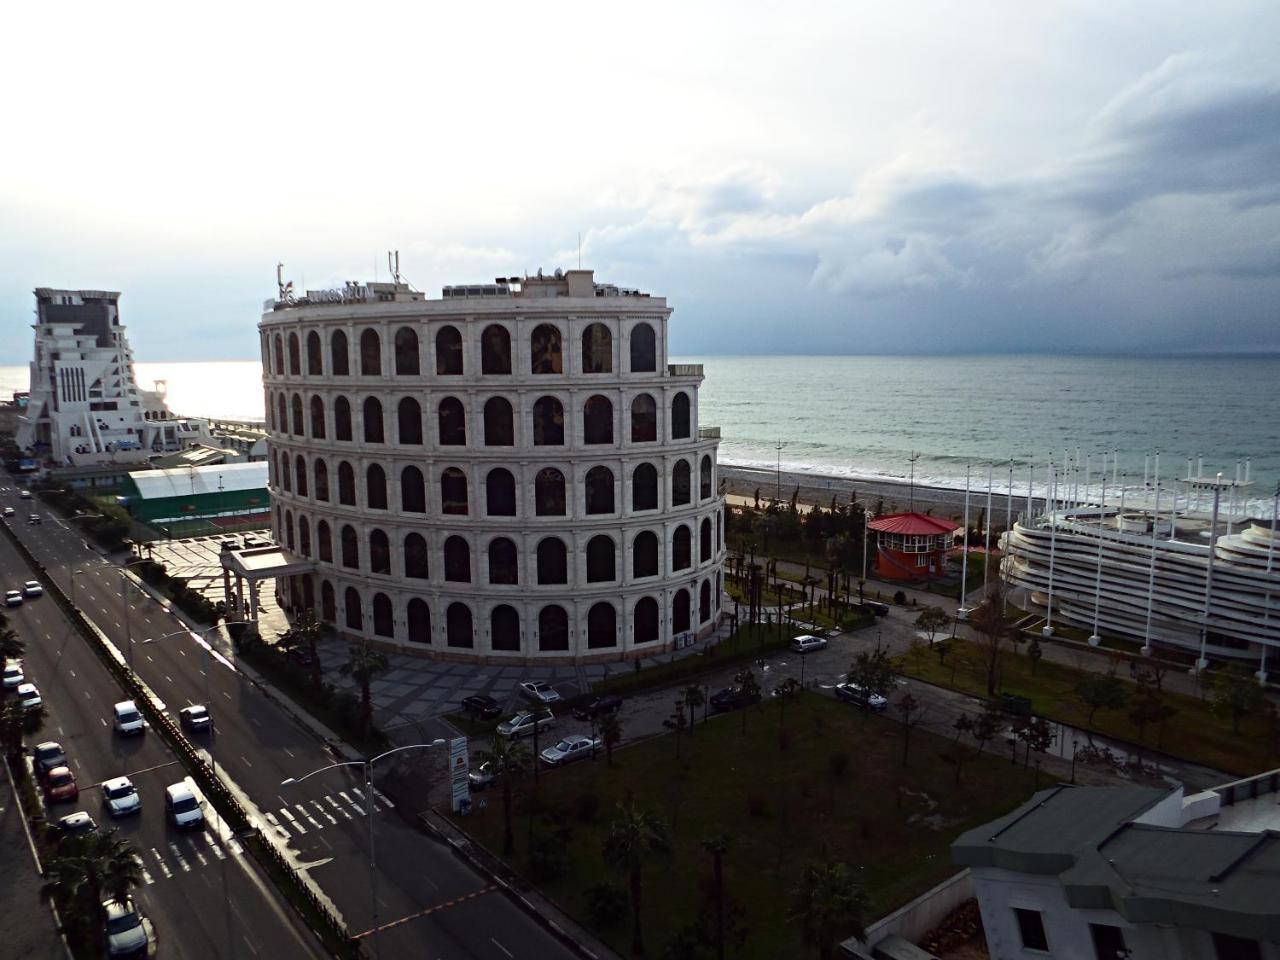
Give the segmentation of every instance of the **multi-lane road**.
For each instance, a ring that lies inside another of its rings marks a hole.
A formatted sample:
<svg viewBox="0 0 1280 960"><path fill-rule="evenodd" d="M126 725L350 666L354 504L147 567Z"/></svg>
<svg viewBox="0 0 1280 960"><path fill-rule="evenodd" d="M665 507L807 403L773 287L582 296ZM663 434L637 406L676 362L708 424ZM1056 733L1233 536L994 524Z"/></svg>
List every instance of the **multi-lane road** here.
<svg viewBox="0 0 1280 960"><path fill-rule="evenodd" d="M378 794L366 791L361 768L339 768L284 788L281 783L335 762L328 748L237 670L230 650L212 650L173 615L130 582L122 587L120 567L106 562L71 525L44 511L38 501L19 501L15 484L5 476L0 482L0 504L16 506L11 528L67 594L74 593L77 606L124 652L131 633L133 668L173 714L191 702L206 702L215 718L216 737L196 745L212 749L218 770L299 867L320 887L353 933L363 934L372 953L446 960L566 959L577 955L445 847L401 819ZM125 765L131 772L173 761L153 755L162 746L153 735L134 745L114 741L103 722L119 692L110 692L106 671L97 665L103 688L98 698L61 693L59 683L72 691L78 679L67 674L72 648L86 670L92 654L49 600L28 602L15 620L34 657L48 648L58 653L47 665L36 659L36 677L47 700L67 698L80 711L75 730L99 728L112 758L137 750ZM203 865L183 838L175 843L184 860L180 864L166 837L144 845L155 866L147 892L209 874L216 881L223 861L202 848ZM10 589L33 577L9 542L0 539L0 589ZM164 784L182 777L174 766L139 775L144 801L156 797L139 824L157 815ZM207 941L204 951L190 956L221 957L252 956L241 949L228 952L224 942ZM377 876L371 884L368 815L373 805ZM220 922L217 896L190 908ZM106 777L97 766L85 772L83 783ZM41 510L44 523L28 525L26 515ZM307 956L304 950L284 950L277 957ZM245 859L220 848L228 863ZM377 896L377 936L374 932L373 890Z"/></svg>

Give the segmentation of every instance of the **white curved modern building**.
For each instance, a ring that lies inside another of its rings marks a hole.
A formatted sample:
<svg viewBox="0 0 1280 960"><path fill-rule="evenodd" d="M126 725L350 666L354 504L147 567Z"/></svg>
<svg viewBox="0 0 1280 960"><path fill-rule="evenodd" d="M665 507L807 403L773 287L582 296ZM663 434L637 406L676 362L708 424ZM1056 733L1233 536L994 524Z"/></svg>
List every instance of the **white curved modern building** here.
<svg viewBox="0 0 1280 960"><path fill-rule="evenodd" d="M718 432L697 427L701 366L666 364L669 310L664 299L595 283L590 270L514 279L483 286L445 287L443 298L431 301L402 283L357 285L268 302L260 326L269 433L274 531L279 544L314 562L314 571L281 583L287 605L309 608L349 636L431 655L493 661L586 661L645 656L711 632L720 609L724 510L717 477Z"/></svg>

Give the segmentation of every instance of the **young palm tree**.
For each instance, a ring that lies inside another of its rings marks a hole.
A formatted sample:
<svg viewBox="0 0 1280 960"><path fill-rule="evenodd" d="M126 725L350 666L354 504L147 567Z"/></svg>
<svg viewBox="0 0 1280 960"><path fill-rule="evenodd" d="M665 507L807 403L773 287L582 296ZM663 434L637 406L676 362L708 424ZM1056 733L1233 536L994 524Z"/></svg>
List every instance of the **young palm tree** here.
<svg viewBox="0 0 1280 960"><path fill-rule="evenodd" d="M525 774L530 760L528 749L516 740L495 734L488 749L479 752L477 756L478 763L492 763L495 779L501 784L504 813L504 855L510 856L514 848L512 821L512 783Z"/></svg>
<svg viewBox="0 0 1280 960"><path fill-rule="evenodd" d="M705 705L705 694L701 685L694 683L685 687L682 692L682 698L688 710L689 729L691 738L694 732L693 727L695 726L697 709Z"/></svg>
<svg viewBox="0 0 1280 960"><path fill-rule="evenodd" d="M65 918L81 916L90 919L90 936L94 936L105 927L105 913L102 903L105 898L122 903L128 898L132 889L142 882L141 863L133 846L113 830L102 833L92 833L64 841L59 853L46 863L45 881L40 890L42 899L53 902Z"/></svg>
<svg viewBox="0 0 1280 960"><path fill-rule="evenodd" d="M361 714L363 734L365 738L369 736L372 724L372 708L370 686L371 681L376 675L389 669L389 664L385 656L380 652L371 648L366 644L350 645L348 662L341 667L341 672L352 677L360 684L361 698Z"/></svg>
<svg viewBox="0 0 1280 960"><path fill-rule="evenodd" d="M832 861L821 863L808 863L804 868L799 882L792 892L793 905L790 918L801 923L804 942L817 947L820 960L829 960L833 957L839 931L848 931L861 939L865 936L864 914L868 904L866 895L846 864Z"/></svg>
<svg viewBox="0 0 1280 960"><path fill-rule="evenodd" d="M613 750L620 740L622 731L622 724L616 713L605 713L598 719L598 726L600 737L605 748L608 766L612 765Z"/></svg>
<svg viewBox="0 0 1280 960"><path fill-rule="evenodd" d="M25 644L18 637L14 630L0 625L0 661L8 659L19 659L25 654Z"/></svg>
<svg viewBox="0 0 1280 960"><path fill-rule="evenodd" d="M15 698L5 702L0 712L0 741L9 757L20 757L23 751L25 734L34 734L40 729L46 718L46 709L42 706L26 710Z"/></svg>
<svg viewBox="0 0 1280 960"><path fill-rule="evenodd" d="M643 885L642 869L645 862L653 857L666 857L670 852L670 839L666 823L655 813L637 808L633 800L618 805L619 815L612 823L603 848L604 859L611 867L628 872L632 913L632 954L638 956L644 953L641 919L641 900Z"/></svg>
<svg viewBox="0 0 1280 960"><path fill-rule="evenodd" d="M323 629L322 625L316 618L314 610L307 610L288 630L279 637L279 643L287 648L300 647L309 653L312 686L318 688L322 685L322 676L317 646Z"/></svg>
<svg viewBox="0 0 1280 960"><path fill-rule="evenodd" d="M716 913L716 938L717 960L724 960L725 953L724 905L723 859L731 844L730 836L722 833L705 839L702 843L703 848L711 855L713 864L713 883Z"/></svg>

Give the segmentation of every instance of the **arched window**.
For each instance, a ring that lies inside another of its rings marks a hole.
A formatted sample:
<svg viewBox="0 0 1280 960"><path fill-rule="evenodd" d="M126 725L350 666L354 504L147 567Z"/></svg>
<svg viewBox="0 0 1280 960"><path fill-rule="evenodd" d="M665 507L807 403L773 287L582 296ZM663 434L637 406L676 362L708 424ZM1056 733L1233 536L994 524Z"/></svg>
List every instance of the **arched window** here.
<svg viewBox="0 0 1280 960"><path fill-rule="evenodd" d="M289 422L286 396L282 391L277 398L277 428L280 433L285 434L289 433Z"/></svg>
<svg viewBox="0 0 1280 960"><path fill-rule="evenodd" d="M537 547L537 584L543 585L567 584L567 550L563 541L555 537L547 537L540 541Z"/></svg>
<svg viewBox="0 0 1280 960"><path fill-rule="evenodd" d="M456 601L448 607L446 612L447 644L451 647L471 648L473 644L473 625L471 609L462 603Z"/></svg>
<svg viewBox="0 0 1280 960"><path fill-rule="evenodd" d="M423 579L429 579L429 564L427 542L421 534L411 533L404 538L403 551L404 571L406 578Z"/></svg>
<svg viewBox="0 0 1280 960"><path fill-rule="evenodd" d="M712 559L712 527L710 518L703 518L700 527L700 562L706 563Z"/></svg>
<svg viewBox="0 0 1280 960"><path fill-rule="evenodd" d="M722 516L721 511L717 510L715 517L716 523L716 548L719 549L723 547L722 528Z"/></svg>
<svg viewBox="0 0 1280 960"><path fill-rule="evenodd" d="M582 332L582 362L584 374L605 373L612 372L612 336L607 327L599 323L592 323Z"/></svg>
<svg viewBox="0 0 1280 960"><path fill-rule="evenodd" d="M336 622L336 600L332 584L328 581L324 581L321 586L321 619L326 622L331 623Z"/></svg>
<svg viewBox="0 0 1280 960"><path fill-rule="evenodd" d="M325 411L323 399L318 395L313 395L310 400L311 437L315 439L322 439L326 438Z"/></svg>
<svg viewBox="0 0 1280 960"><path fill-rule="evenodd" d="M370 534L369 540L370 544L370 568L372 573L379 574L391 574L389 539L384 531L375 528Z"/></svg>
<svg viewBox="0 0 1280 960"><path fill-rule="evenodd" d="M569 634L568 617L564 608L557 605L548 605L540 610L538 618L539 650L544 652L551 651L567 651L569 647Z"/></svg>
<svg viewBox="0 0 1280 960"><path fill-rule="evenodd" d="M536 401L533 408L533 445L564 445L564 419L563 406L557 398L550 396L543 396Z"/></svg>
<svg viewBox="0 0 1280 960"><path fill-rule="evenodd" d="M359 548L358 539L355 529L350 525L343 525L341 532L341 562L343 566L352 569L359 569Z"/></svg>
<svg viewBox="0 0 1280 960"><path fill-rule="evenodd" d="M446 469L441 476L441 510L444 515L468 515L468 493L466 476L460 469L451 467Z"/></svg>
<svg viewBox="0 0 1280 960"><path fill-rule="evenodd" d="M285 510L284 517L285 545L290 550L295 549L294 524L293 514L291 510Z"/></svg>
<svg viewBox="0 0 1280 960"><path fill-rule="evenodd" d="M369 509L386 510L388 506L385 471L379 464L371 464L366 470L366 503Z"/></svg>
<svg viewBox="0 0 1280 960"><path fill-rule="evenodd" d="M349 352L348 339L344 331L338 330L331 335L331 374L337 376L349 376Z"/></svg>
<svg viewBox="0 0 1280 960"><path fill-rule="evenodd" d="M516 488L514 478L510 471L503 468L495 468L486 475L486 513L490 516L516 516Z"/></svg>
<svg viewBox="0 0 1280 960"><path fill-rule="evenodd" d="M360 342L361 376L378 376L382 375L381 347L379 334L372 327L361 331Z"/></svg>
<svg viewBox="0 0 1280 960"><path fill-rule="evenodd" d="M713 471L711 459L709 455L704 455L701 461L700 470L700 482L699 495L701 500L705 500L710 499L712 495L713 479Z"/></svg>
<svg viewBox="0 0 1280 960"><path fill-rule="evenodd" d="M420 375L419 340L416 332L413 328L405 326L398 329L394 337L395 369L396 375L407 376L416 376Z"/></svg>
<svg viewBox="0 0 1280 960"><path fill-rule="evenodd" d="M412 598L407 605L407 616L408 638L412 643L431 644L431 629L430 610L428 604L420 598Z"/></svg>
<svg viewBox="0 0 1280 960"><path fill-rule="evenodd" d="M587 583L610 582L616 580L616 551L614 542L610 537L603 535L593 536L588 543L587 552Z"/></svg>
<svg viewBox="0 0 1280 960"><path fill-rule="evenodd" d="M300 437L304 435L304 425L303 406L301 396L296 393L292 395L291 403L292 419L292 433L296 436Z"/></svg>
<svg viewBox="0 0 1280 960"><path fill-rule="evenodd" d="M373 614L373 631L376 636L383 637L394 637L394 630L392 608L391 601L384 593L376 593L373 598L372 606Z"/></svg>
<svg viewBox="0 0 1280 960"><path fill-rule="evenodd" d="M672 540L672 552L673 556L672 569L676 571L689 568L691 564L691 531L686 525L680 525L675 528Z"/></svg>
<svg viewBox="0 0 1280 960"><path fill-rule="evenodd" d="M558 469L547 467L538 471L535 480L535 512L537 516L562 516L566 514L566 488L564 476Z"/></svg>
<svg viewBox="0 0 1280 960"><path fill-rule="evenodd" d="M421 445L423 441L423 435L421 409L417 400L411 397L401 398L397 406L398 436L398 442L403 445Z"/></svg>
<svg viewBox="0 0 1280 960"><path fill-rule="evenodd" d="M424 477L420 469L413 465L403 468L401 475L401 511L407 513L426 513L426 494Z"/></svg>
<svg viewBox="0 0 1280 960"><path fill-rule="evenodd" d="M339 396L335 399L334 406L335 436L337 441L349 441L353 440L351 409L349 401L343 396Z"/></svg>
<svg viewBox="0 0 1280 960"><path fill-rule="evenodd" d="M510 402L502 397L491 397L485 404L483 409L484 431L484 442L486 446L510 446L514 444L513 410Z"/></svg>
<svg viewBox="0 0 1280 960"><path fill-rule="evenodd" d="M659 545L657 536L653 532L643 531L635 536L633 543L633 577L640 578L659 575Z"/></svg>
<svg viewBox="0 0 1280 960"><path fill-rule="evenodd" d="M631 442L652 442L657 440L657 407L656 402L650 394L640 394L633 399L631 407Z"/></svg>
<svg viewBox="0 0 1280 960"><path fill-rule="evenodd" d="M298 532L299 552L305 557L311 557L311 536L310 525L307 517L300 515L298 518Z"/></svg>
<svg viewBox="0 0 1280 960"><path fill-rule="evenodd" d="M384 442L383 415L381 403L376 397L369 397L364 400L363 407L363 420L364 442L371 444L380 444Z"/></svg>
<svg viewBox="0 0 1280 960"><path fill-rule="evenodd" d="M482 375L508 375L512 373L510 335L507 329L496 323L485 328L481 336Z"/></svg>
<svg viewBox="0 0 1280 960"><path fill-rule="evenodd" d="M640 323L631 329L630 340L630 372L656 372L656 339L654 329L647 323Z"/></svg>
<svg viewBox="0 0 1280 960"><path fill-rule="evenodd" d="M658 478L657 471L654 465L647 463L643 463L634 468L632 480L632 511L651 510L658 508Z"/></svg>
<svg viewBox="0 0 1280 960"><path fill-rule="evenodd" d="M563 372L562 363L561 335L557 328L549 324L541 324L533 330L530 336L531 358L531 374L559 374Z"/></svg>
<svg viewBox="0 0 1280 960"><path fill-rule="evenodd" d="M307 496L308 478L308 472L305 459L300 455L296 455L294 464L295 470L295 487L296 491L299 496Z"/></svg>
<svg viewBox="0 0 1280 960"><path fill-rule="evenodd" d="M583 410L584 443L589 444L613 444L613 421L612 404L605 396L595 395L586 400Z"/></svg>
<svg viewBox="0 0 1280 960"><path fill-rule="evenodd" d="M321 520L317 525L317 552L319 560L328 563L332 563L333 559L331 536L329 525L327 521Z"/></svg>
<svg viewBox="0 0 1280 960"><path fill-rule="evenodd" d="M440 445L466 445L465 412L462 402L454 397L446 397L440 402L438 410L438 419L439 441Z"/></svg>
<svg viewBox="0 0 1280 960"><path fill-rule="evenodd" d="M284 355L283 340L280 334L276 334L274 338L275 371L277 375L283 376L285 372L285 362Z"/></svg>
<svg viewBox="0 0 1280 960"><path fill-rule="evenodd" d="M588 471L585 478L585 511L587 515L610 514L615 511L614 494L614 480L612 472L605 466L595 466Z"/></svg>
<svg viewBox="0 0 1280 960"><path fill-rule="evenodd" d="M454 326L445 326L438 331L436 337L436 369L437 375L461 375L463 371L463 355L462 340L459 332Z"/></svg>
<svg viewBox="0 0 1280 960"><path fill-rule="evenodd" d="M711 589L709 580L704 580L701 585L700 590L699 613L699 623L706 623L711 617Z"/></svg>
<svg viewBox="0 0 1280 960"><path fill-rule="evenodd" d="M690 596L687 590L679 589L673 598L672 611L672 633L677 634L687 632L690 628Z"/></svg>
<svg viewBox="0 0 1280 960"><path fill-rule="evenodd" d="M356 506L354 471L350 463L341 461L338 468L338 500L339 504L350 506Z"/></svg>
<svg viewBox="0 0 1280 960"><path fill-rule="evenodd" d="M588 648L601 648L616 647L617 641L616 610L611 603L601 602L593 605L590 609L588 615Z"/></svg>
<svg viewBox="0 0 1280 960"><path fill-rule="evenodd" d="M633 616L634 644L641 644L653 642L659 639L659 607L657 601L651 597L644 597L637 601L633 610Z"/></svg>
<svg viewBox="0 0 1280 960"><path fill-rule="evenodd" d="M691 470L688 462L684 460L678 460L673 467L672 478L672 506L688 505L691 500Z"/></svg>
<svg viewBox="0 0 1280 960"><path fill-rule="evenodd" d="M299 376L301 372L300 343L296 333L290 332L288 339L288 347L289 373L294 376Z"/></svg>
<svg viewBox="0 0 1280 960"><path fill-rule="evenodd" d="M471 583L470 546L464 538L455 535L447 538L444 545L445 581Z"/></svg>
<svg viewBox="0 0 1280 960"><path fill-rule="evenodd" d="M291 476L292 472L290 468L289 459L287 453L281 452L277 469L277 478L281 483L285 492L291 492L292 488Z"/></svg>
<svg viewBox="0 0 1280 960"><path fill-rule="evenodd" d="M329 489L327 463L322 459L317 459L314 464L314 497L317 501L328 502L330 498Z"/></svg>
<svg viewBox="0 0 1280 960"><path fill-rule="evenodd" d="M344 593L345 619L347 628L358 631L363 629L363 621L360 595L354 587L348 587Z"/></svg>
<svg viewBox="0 0 1280 960"><path fill-rule="evenodd" d="M320 336L316 331L310 331L307 336L307 358L308 376L323 376L322 353L322 348Z"/></svg>
<svg viewBox="0 0 1280 960"><path fill-rule="evenodd" d="M680 392L673 397L671 404L671 439L688 439L690 435L690 405L689 398L686 393Z"/></svg>
<svg viewBox="0 0 1280 960"><path fill-rule="evenodd" d="M488 548L489 580L490 584L507 585L515 585L519 583L517 550L515 543L510 538L498 537L491 541Z"/></svg>
<svg viewBox="0 0 1280 960"><path fill-rule="evenodd" d="M503 604L495 607L491 614L491 621L490 628L492 649L504 651L520 651L520 621L519 614L512 606Z"/></svg>

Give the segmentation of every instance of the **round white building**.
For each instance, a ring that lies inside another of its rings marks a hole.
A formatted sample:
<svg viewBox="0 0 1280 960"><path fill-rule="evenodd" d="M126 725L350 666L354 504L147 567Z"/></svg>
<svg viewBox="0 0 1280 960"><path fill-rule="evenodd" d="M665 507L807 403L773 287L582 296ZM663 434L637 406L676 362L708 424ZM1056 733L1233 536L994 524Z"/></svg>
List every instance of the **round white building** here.
<svg viewBox="0 0 1280 960"><path fill-rule="evenodd" d="M280 583L286 606L309 609L350 637L428 655L490 661L591 661L646 656L711 632L719 614L724 554L723 510L716 465L718 430L697 427L701 366L666 364L669 310L664 299L594 282L591 270L445 289L442 299L430 300L403 284L367 284L268 303L260 326L271 455L270 487L276 541L314 563L314 571Z"/></svg>

